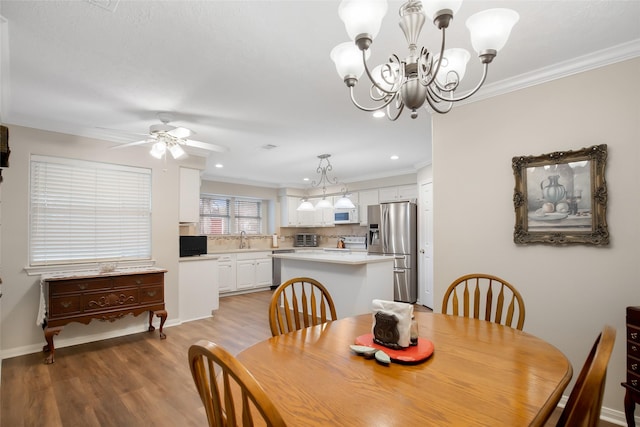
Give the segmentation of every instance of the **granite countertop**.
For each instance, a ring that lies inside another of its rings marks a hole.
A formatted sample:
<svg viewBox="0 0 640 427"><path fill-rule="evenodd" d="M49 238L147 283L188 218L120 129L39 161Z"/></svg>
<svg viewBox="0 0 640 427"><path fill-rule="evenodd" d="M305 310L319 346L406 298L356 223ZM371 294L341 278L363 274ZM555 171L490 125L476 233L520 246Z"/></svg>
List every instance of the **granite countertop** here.
<svg viewBox="0 0 640 427"><path fill-rule="evenodd" d="M358 265L382 262L393 262L394 258L390 256L378 255L369 255L363 252L311 250L295 253L290 253L274 254L270 255L272 258L287 259L293 260L330 263L339 264Z"/></svg>
<svg viewBox="0 0 640 427"><path fill-rule="evenodd" d="M207 255L217 255L233 253L260 252L270 252L280 250L294 250L297 252L322 251L335 251L354 252L359 252L366 253L368 249L339 249L332 246L324 246L322 247L289 247L267 248L255 248L243 249L233 248L208 251Z"/></svg>
<svg viewBox="0 0 640 427"><path fill-rule="evenodd" d="M180 257L179 262L199 261L208 260L216 260L220 258L221 257L217 254L213 254L210 253L206 254L195 256Z"/></svg>

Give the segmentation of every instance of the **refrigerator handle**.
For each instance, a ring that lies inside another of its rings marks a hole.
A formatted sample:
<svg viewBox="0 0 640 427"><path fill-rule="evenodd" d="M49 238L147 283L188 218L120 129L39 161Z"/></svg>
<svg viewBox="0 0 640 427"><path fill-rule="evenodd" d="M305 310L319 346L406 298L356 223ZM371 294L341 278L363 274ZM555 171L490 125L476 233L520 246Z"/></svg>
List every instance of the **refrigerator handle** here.
<svg viewBox="0 0 640 427"><path fill-rule="evenodd" d="M380 235L382 252L384 253L388 253L388 242L390 233L389 226L389 210L387 205L380 204L381 216L381 237Z"/></svg>
<svg viewBox="0 0 640 427"><path fill-rule="evenodd" d="M406 273L406 269L394 269L394 273L400 273L404 274Z"/></svg>

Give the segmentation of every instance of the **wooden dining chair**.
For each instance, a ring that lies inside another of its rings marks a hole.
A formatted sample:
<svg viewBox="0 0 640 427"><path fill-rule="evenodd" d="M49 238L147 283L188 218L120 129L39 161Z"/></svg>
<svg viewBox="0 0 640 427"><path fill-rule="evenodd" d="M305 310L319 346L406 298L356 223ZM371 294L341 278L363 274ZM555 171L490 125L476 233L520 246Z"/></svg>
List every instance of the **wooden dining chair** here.
<svg viewBox="0 0 640 427"><path fill-rule="evenodd" d="M605 325L602 331L596 339L579 375L556 425L560 427L598 427L604 392L607 367L614 346L616 331L612 326Z"/></svg>
<svg viewBox="0 0 640 427"><path fill-rule="evenodd" d="M306 277L297 277L289 280L281 284L274 292L271 299L269 310L269 322L272 336L276 336L318 324L337 319L336 311L333 300L327 289L321 283L314 279Z"/></svg>
<svg viewBox="0 0 640 427"><path fill-rule="evenodd" d="M201 340L189 347L188 356L191 372L197 389L206 411L209 427L235 427L240 425L244 427L254 426L253 415L260 414L267 426L279 427L286 425L277 409L261 386L250 372L232 355L223 348L208 340ZM216 370L221 371L221 380L216 379ZM238 405L234 400L234 396L241 399Z"/></svg>
<svg viewBox="0 0 640 427"><path fill-rule="evenodd" d="M444 294L442 306L442 313L486 320L512 327L515 319L515 327L519 330L523 329L525 317L525 306L523 298L516 288L505 280L493 275L478 273L461 276L451 284ZM470 311L473 306L473 312Z"/></svg>

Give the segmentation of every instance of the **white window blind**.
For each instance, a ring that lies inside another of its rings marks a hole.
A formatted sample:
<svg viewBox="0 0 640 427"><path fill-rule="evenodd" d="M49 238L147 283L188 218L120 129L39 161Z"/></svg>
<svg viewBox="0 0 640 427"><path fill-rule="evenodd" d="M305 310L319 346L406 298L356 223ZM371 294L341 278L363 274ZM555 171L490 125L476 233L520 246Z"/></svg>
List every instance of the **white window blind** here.
<svg viewBox="0 0 640 427"><path fill-rule="evenodd" d="M30 182L30 266L91 262L151 259L151 169L34 155L31 159Z"/></svg>
<svg viewBox="0 0 640 427"><path fill-rule="evenodd" d="M235 230L237 234L244 230L248 234L260 234L262 222L261 215L261 201L242 199L235 199Z"/></svg>
<svg viewBox="0 0 640 427"><path fill-rule="evenodd" d="M220 235L229 234L231 217L230 206L230 199L222 196L204 195L200 197L200 222L201 234L210 235Z"/></svg>

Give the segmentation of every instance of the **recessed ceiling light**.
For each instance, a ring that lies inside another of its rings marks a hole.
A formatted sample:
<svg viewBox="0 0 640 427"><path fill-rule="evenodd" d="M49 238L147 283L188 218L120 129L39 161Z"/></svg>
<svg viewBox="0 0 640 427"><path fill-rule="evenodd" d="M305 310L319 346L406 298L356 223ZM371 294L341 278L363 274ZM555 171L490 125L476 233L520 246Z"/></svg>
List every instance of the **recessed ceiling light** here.
<svg viewBox="0 0 640 427"><path fill-rule="evenodd" d="M309 181L309 178L305 177L304 179L303 177L303 181Z"/></svg>
<svg viewBox="0 0 640 427"><path fill-rule="evenodd" d="M216 166L214 167L219 168L223 168L223 165L219 163L218 163L214 165Z"/></svg>
<svg viewBox="0 0 640 427"><path fill-rule="evenodd" d="M393 155L389 158L392 160L396 160L399 159L399 156L395 155Z"/></svg>
<svg viewBox="0 0 640 427"><path fill-rule="evenodd" d="M373 117L377 118L381 118L385 116L385 112L381 110L378 110L373 113Z"/></svg>

